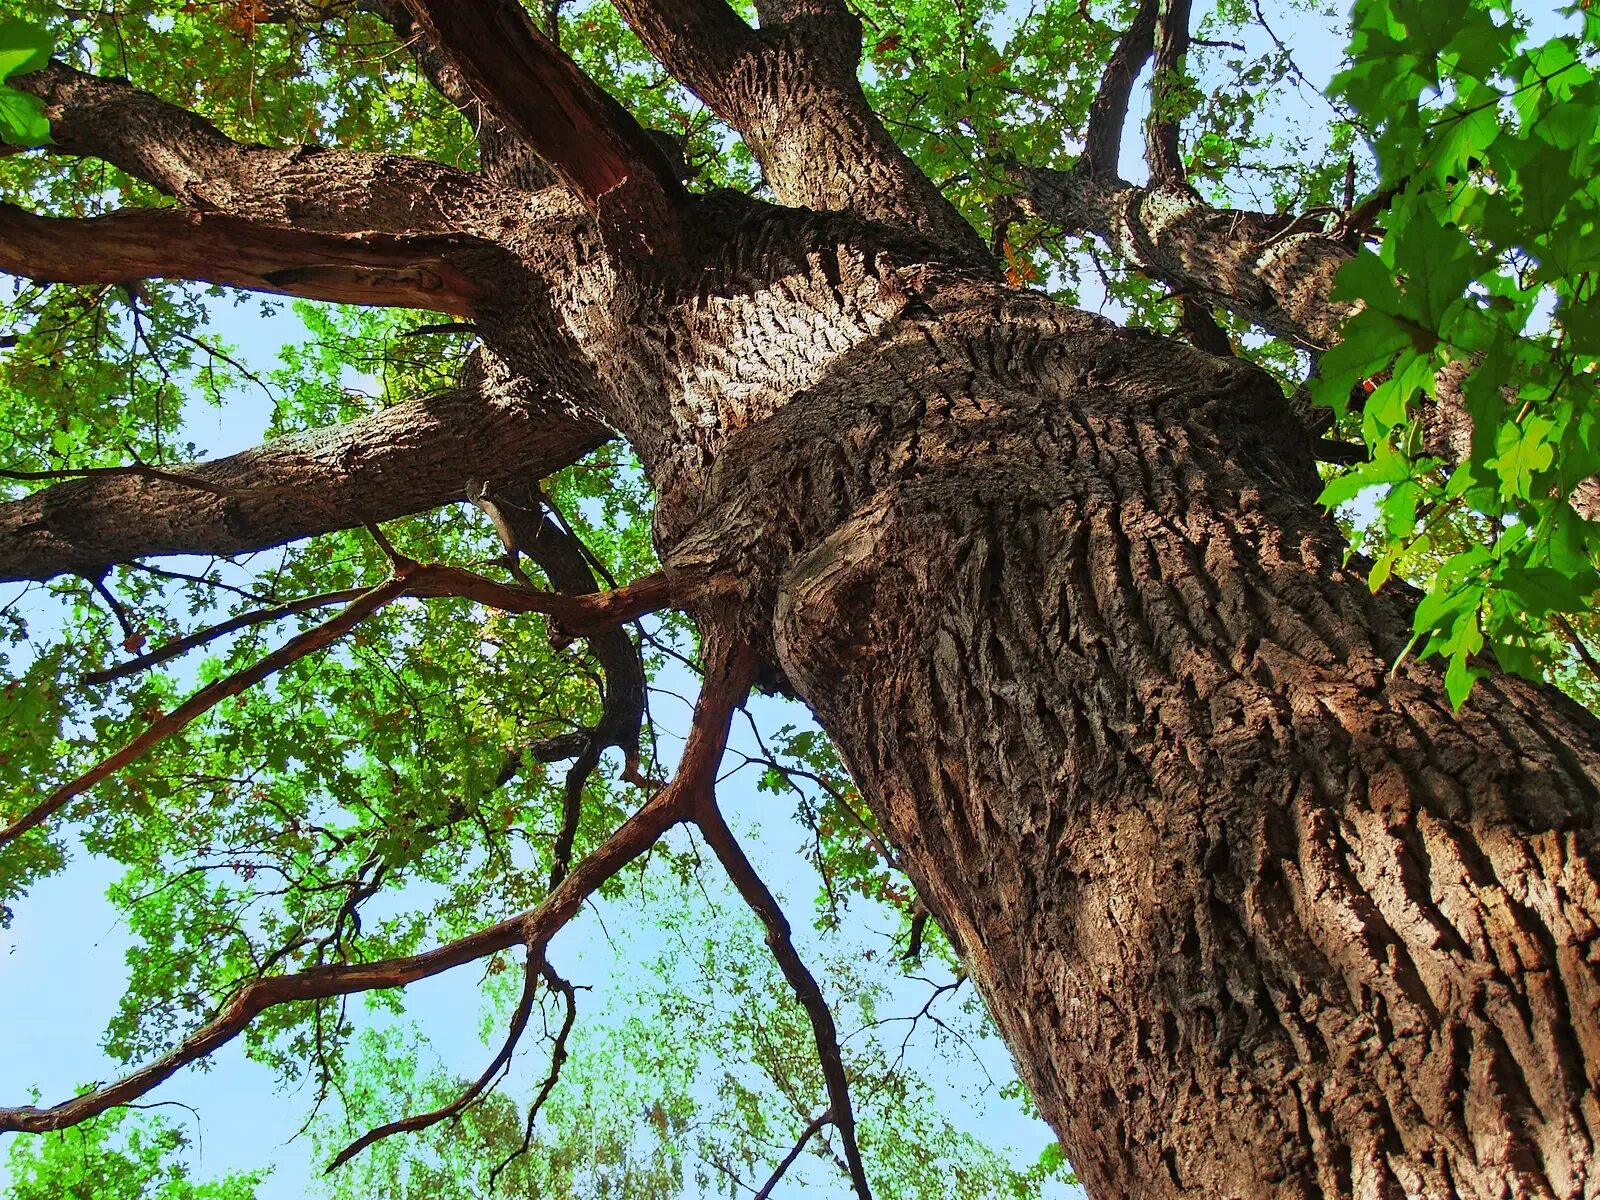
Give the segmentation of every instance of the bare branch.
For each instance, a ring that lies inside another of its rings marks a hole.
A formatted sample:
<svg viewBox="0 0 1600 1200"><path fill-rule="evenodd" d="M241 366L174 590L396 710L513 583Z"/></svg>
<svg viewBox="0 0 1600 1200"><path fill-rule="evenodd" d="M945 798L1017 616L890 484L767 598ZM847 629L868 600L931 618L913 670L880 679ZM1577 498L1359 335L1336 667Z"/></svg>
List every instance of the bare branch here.
<svg viewBox="0 0 1600 1200"><path fill-rule="evenodd" d="M488 1192L493 1195L498 1178L511 1163L526 1153L531 1145L534 1126L538 1115L559 1080L561 1070L568 1056L567 1046L576 1016L576 996L573 986L546 965L543 976L551 988L563 997L565 1016L553 1044L550 1069L529 1107L524 1127L524 1135L521 1144L491 1170L488 1181Z"/></svg>
<svg viewBox="0 0 1600 1200"><path fill-rule="evenodd" d="M172 640L153 650L113 667L87 674L82 678L85 685L100 685L129 677L219 638L252 626L274 622L289 616L323 607L351 602L363 595L367 589L353 588L300 598L268 608L243 613L209 627Z"/></svg>
<svg viewBox="0 0 1600 1200"><path fill-rule="evenodd" d="M335 617L302 633L256 663L201 688L168 713L154 720L145 730L120 749L58 789L0 831L0 849L49 818L65 804L201 716L223 700L240 693L301 658L333 643L371 614L406 591L409 582L405 573L397 573L394 577L369 590Z"/></svg>
<svg viewBox="0 0 1600 1200"><path fill-rule="evenodd" d="M291 436L208 464L168 468L159 479L121 473L69 481L0 506L0 580L45 579L71 571L94 577L115 564L155 555L191 553L227 555L253 551L303 537L425 511L461 498L465 479L488 470L542 477L574 462L613 436L607 428L518 386L506 389L484 385L399 404L337 427Z"/></svg>
<svg viewBox="0 0 1600 1200"><path fill-rule="evenodd" d="M1150 87L1151 107L1145 130L1146 154L1152 185L1179 183L1186 177L1181 152L1179 123L1173 111L1174 98L1181 83L1184 59L1190 40L1191 0L1164 0L1156 34L1152 75Z"/></svg>
<svg viewBox="0 0 1600 1200"><path fill-rule="evenodd" d="M1084 149L1077 168L1085 174L1117 174L1122 135L1134 82L1153 51L1159 0L1140 0L1140 5L1130 25L1119 40L1103 73L1098 91L1090 106Z"/></svg>
<svg viewBox="0 0 1600 1200"><path fill-rule="evenodd" d="M87 74L54 60L40 70L8 81L43 100L51 125L49 152L100 158L157 187L189 207L326 232L441 232L461 228L466 211L484 185L474 176L428 160L307 146L284 148L241 145L203 117L135 87L126 80Z"/></svg>
<svg viewBox="0 0 1600 1200"><path fill-rule="evenodd" d="M419 308L470 316L485 290L467 267L494 252L487 243L443 235L331 234L265 224L241 218L172 209L130 209L91 219L35 216L11 205L0 204L0 270L41 282L111 284L150 278L177 278L303 298L375 306Z"/></svg>
<svg viewBox="0 0 1600 1200"><path fill-rule="evenodd" d="M488 1088L498 1074L506 1068L531 1015L539 977L538 962L531 949L525 967L524 987L517 1007L513 1013L506 1037L499 1051L480 1077L449 1103L429 1112L414 1115L375 1127L348 1145L329 1163L324 1173L330 1174L370 1145L394 1134L419 1131L460 1114Z"/></svg>
<svg viewBox="0 0 1600 1200"><path fill-rule="evenodd" d="M121 1079L48 1108L29 1106L0 1109L0 1132L45 1132L66 1128L118 1106L137 1100L184 1066L207 1056L242 1032L255 1017L276 1006L404 986L520 944L541 956L550 938L568 923L589 896L653 845L665 831L691 815L684 790L675 781L629 818L536 907L462 938L417 955L374 962L310 968L297 973L254 979L243 985L219 1013L180 1042L172 1051Z"/></svg>
<svg viewBox="0 0 1600 1200"><path fill-rule="evenodd" d="M832 1121L831 1113L826 1111L810 1121L804 1129L793 1147L776 1168L765 1184L755 1194L751 1200L768 1200L773 1190L800 1155L813 1136Z"/></svg>
<svg viewBox="0 0 1600 1200"><path fill-rule="evenodd" d="M816 981L794 947L790 927L775 898L744 853L713 801L708 799L697 808L695 822L741 896L767 929L766 942L811 1022L830 1103L829 1114L843 1142L847 1167L859 1200L872 1200L857 1141L848 1083L832 1015Z"/></svg>

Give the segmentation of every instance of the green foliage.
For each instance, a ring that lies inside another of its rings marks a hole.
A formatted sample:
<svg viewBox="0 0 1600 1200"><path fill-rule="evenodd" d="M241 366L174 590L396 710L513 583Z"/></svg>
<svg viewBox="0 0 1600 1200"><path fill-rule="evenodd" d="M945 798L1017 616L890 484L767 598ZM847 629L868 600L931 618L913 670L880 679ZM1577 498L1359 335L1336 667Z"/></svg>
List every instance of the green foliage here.
<svg viewBox="0 0 1600 1200"><path fill-rule="evenodd" d="M1367 544L1375 587L1396 573L1433 581L1417 622L1420 653L1447 655L1451 699L1465 697L1480 650L1584 692L1567 637L1594 634L1595 531L1565 500L1600 464L1593 376L1597 345L1594 17L1582 33L1532 40L1502 4L1364 0L1356 8L1352 65L1338 85L1350 119L1300 130L1264 116L1298 80L1287 48L1244 49L1255 5L1225 0L1203 12L1186 76L1163 94L1163 113L1183 117L1188 177L1212 198L1262 194L1284 208L1338 203L1348 153L1370 132L1382 186L1399 187L1380 245L1353 262L1341 286L1364 306L1322 364L1321 396L1342 410L1371 383L1354 413L1372 460L1328 484L1330 504L1382 492ZM125 991L104 1040L120 1064L161 1053L245 982L264 973L411 953L523 910L543 896L564 770L530 763L502 782L508 749L595 722L604 686L583 645L553 648L542 624L451 601L404 601L172 737L0 857L0 926L36 881L87 853L119 864L110 899L131 938ZM606 888L601 903L656 940L593 1013L588 991L565 1077L508 1176L511 1194L658 1197L761 1177L823 1104L809 1029L762 949L750 916L700 873L693 846L671 844ZM434 316L269 300L218 288L150 283L98 288L15 286L0 308L0 463L12 471L53 472L204 457L208 421L274 437L339 422L454 385L470 335L421 331ZM344 4L317 21L269 23L256 3L141 0L98 7L20 0L0 29L0 140L36 145L47 136L36 102L2 83L49 53L184 102L244 142L322 142L474 165L473 133L384 24ZM202 684L241 669L327 612L257 626L129 679L90 686L82 678L147 648L278 601L380 581L388 564L367 531L316 537L240 564L182 561L118 568L100 590L69 576L0 607L0 813L72 777ZM787 725L751 752L762 795L792 804L810 873L791 890L813 895L818 974L840 1009L874 1179L882 1196L1022 1197L1068 1177L1053 1146L1019 1169L946 1120L937 1093L897 1062L904 1017L929 997L917 974L954 984L952 951L930 925L920 963L902 960L913 915L911 890L833 749L816 730ZM1005 161L1070 166L1094 91L1133 3L863 1L865 86L889 130L986 236L1011 185ZM251 1027L247 1053L318 1094L343 1086L316 1128L326 1150L380 1121L452 1099L462 1081L423 1062L402 995L378 991L366 1002L277 1007ZM645 123L678 139L697 187L764 188L749 150L654 62L608 4L561 10L562 44ZM187 1184L178 1133L114 1116L12 1149L13 1199L85 1194L244 1200L257 1181ZM540 1065L425 1139L382 1142L333 1179L343 1195L482 1195L491 1167L517 1145ZM609 573L624 580L654 569L649 491L631 457L612 447L540 484ZM1104 299L1130 320L1171 331L1177 302L1164 288L1022 223L1000 247L1014 283ZM86 216L165 199L104 163L47 154L0 155L0 188L39 211ZM460 504L385 528L405 554L483 567L501 548L478 512ZM1477 433L1467 462L1446 464L1424 429L1421 400L1455 377ZM608 762L587 786L577 852L593 848L641 799ZM987 1030L969 984L938 994L944 1051L958 1058ZM639 648L652 678L695 649L687 623L672 617L641 630ZM1289 381L1303 369L1294 351L1227 324L1239 348ZM233 343L250 318L293 331L275 356ZM485 985L498 1035L517 971L496 958ZM0 498L22 496L35 482L0 478ZM1321 21L1328 5L1295 3L1296 19Z"/></svg>
<svg viewBox="0 0 1600 1200"><path fill-rule="evenodd" d="M1600 526L1575 513L1571 499L1600 467L1600 316L1595 290L1600 264L1599 82L1593 68L1600 28L1588 13L1580 31L1535 40L1506 0L1444 6L1420 0L1362 0L1354 10L1350 67L1335 80L1335 91L1371 125L1382 187L1394 189L1381 243L1344 267L1336 295L1361 302L1340 343L1322 358L1317 397L1343 414L1360 395L1359 429L1372 458L1330 482L1323 500L1336 505L1375 487L1380 497L1361 544L1375 557L1370 573L1374 589L1399 570L1428 583L1414 626L1421 655L1445 655L1450 699L1459 707L1479 672L1474 657L1489 648L1503 668L1533 675L1555 671L1572 656L1569 622L1551 617L1589 612L1596 592ZM1436 433L1439 408L1471 418L1471 449L1458 463Z"/></svg>
<svg viewBox="0 0 1600 1200"><path fill-rule="evenodd" d="M7 78L39 69L48 61L54 40L47 28L15 18L0 20L0 141L24 147L39 147L50 141L48 120L43 116L43 105L37 98L5 84Z"/></svg>
<svg viewBox="0 0 1600 1200"><path fill-rule="evenodd" d="M5 1164L11 1179L4 1200L254 1200L266 1171L236 1173L217 1180L197 1184L189 1179L185 1153L189 1139L181 1129L158 1117L135 1117L130 1110L114 1110L65 1131L14 1140Z"/></svg>
<svg viewBox="0 0 1600 1200"><path fill-rule="evenodd" d="M547 1074L551 1040L563 1019L559 1002L547 996L530 1029L531 1049L505 1089L419 1139L378 1143L327 1182L331 1196L460 1199L489 1194L489 1178L506 1159L497 1195L647 1200L682 1194L738 1194L733 1176L758 1187L826 1102L806 1018L763 946L759 926L723 880L685 855L675 871L641 878L608 917L610 958L645 969L611 973L583 992L559 1087L542 1108L526 1153L510 1156L523 1142L526 1107ZM918 1022L892 1017L907 1006L891 992L908 988L926 999L926 982L892 984L862 953L858 934L831 933L807 951L840 1020L864 1152L872 1164L875 1195L902 1200L1020 1200L1072 1179L1059 1152L1020 1170L943 1116L935 1089L897 1062L908 1038L986 1041L988 1029L969 986L945 991ZM324 1158L398 1110L424 1111L450 1102L467 1083L432 1065L426 1033L401 1024L367 1030L344 1109L320 1120L314 1132ZM812 1142L781 1190L788 1195L844 1195L849 1189L830 1156L838 1151L826 1134ZM497 1047L520 982L520 963L496 968L485 1042ZM605 955L584 955L577 968L602 972Z"/></svg>

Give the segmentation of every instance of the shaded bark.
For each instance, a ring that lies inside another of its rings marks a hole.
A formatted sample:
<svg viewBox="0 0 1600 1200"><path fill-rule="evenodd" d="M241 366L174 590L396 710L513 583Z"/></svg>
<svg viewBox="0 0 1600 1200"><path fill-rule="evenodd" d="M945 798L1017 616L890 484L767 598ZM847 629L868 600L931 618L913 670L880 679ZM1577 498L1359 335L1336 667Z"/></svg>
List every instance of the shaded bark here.
<svg viewBox="0 0 1600 1200"><path fill-rule="evenodd" d="M494 247L469 238L425 235L325 234L228 216L171 209L128 209L93 218L46 218L0 202L0 270L42 282L107 285L153 278L183 279L316 300L431 310L469 316L486 292L476 275L493 273Z"/></svg>

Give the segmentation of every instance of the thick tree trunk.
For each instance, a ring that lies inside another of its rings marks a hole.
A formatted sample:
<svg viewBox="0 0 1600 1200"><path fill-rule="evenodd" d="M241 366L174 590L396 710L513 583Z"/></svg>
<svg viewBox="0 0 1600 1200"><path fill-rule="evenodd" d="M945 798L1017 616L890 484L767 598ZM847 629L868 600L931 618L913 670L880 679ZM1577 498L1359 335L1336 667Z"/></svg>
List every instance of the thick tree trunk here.
<svg viewBox="0 0 1600 1200"><path fill-rule="evenodd" d="M1275 387L1249 369L982 283L933 287L767 417L744 420L718 449L698 521L682 521L672 482L688 474L681 452L662 471L665 552L673 569L730 568L746 581L781 572L770 626L777 662L845 753L864 791L978 983L1042 1110L1095 1197L1591 1197L1599 1195L1600 879L1600 735L1592 718L1551 690L1501 675L1486 679L1458 718L1430 664L1390 669L1408 638L1408 598L1370 595L1315 505L1303 438ZM812 294L789 278L785 293L794 319ZM842 301L843 330L872 324Z"/></svg>

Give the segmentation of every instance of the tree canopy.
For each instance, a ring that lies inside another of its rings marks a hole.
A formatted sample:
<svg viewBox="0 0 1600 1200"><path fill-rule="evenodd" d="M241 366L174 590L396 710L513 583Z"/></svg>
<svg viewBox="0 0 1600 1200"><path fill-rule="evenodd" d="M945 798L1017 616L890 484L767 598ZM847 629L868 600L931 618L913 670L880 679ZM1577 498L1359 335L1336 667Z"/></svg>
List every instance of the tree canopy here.
<svg viewBox="0 0 1600 1200"><path fill-rule="evenodd" d="M511 387L481 347L468 239L433 218L475 188L562 182L604 216L608 162L648 159L673 188L771 198L774 185L738 128L635 31L647 6L553 0L528 8L530 49L585 131L618 103L641 129L585 156L525 156L498 108L448 54L450 6L371 0L133 0L97 8L18 0L0 34L0 268L15 275L0 320L0 578L18 581L0 609L0 926L52 927L29 893L86 855L118 865L109 900L129 935L128 980L103 1045L131 1074L37 1108L9 1078L10 1194L245 1198L260 1179L188 1180L179 1124L119 1107L235 1037L283 1078L339 1194L649 1196L757 1192L786 1171L847 1195L1017 1197L1066 1188L1071 1170L1057 1148L998 1153L944 1111L937 1088L908 1068L902 1038L919 1029L955 1062L990 1031L953 953L826 738L801 716L743 699L756 670L678 613L651 536L654 498L630 447L583 415L537 428L480 398ZM1265 367L1315 432L1323 476L1374 588L1421 588L1412 654L1443 657L1457 708L1487 661L1600 700L1600 585L1598 10L1531 11L1503 2L1260 0L1003 3L849 0L864 33L859 79L871 109L1017 289L1034 289ZM476 1081L433 1070L403 986L448 969L481 973L487 1068ZM780 905L714 807L667 840L656 839L734 766L790 828L762 815L759 860L799 845ZM587 903L628 923L617 953L637 956L626 989L601 997L564 972L549 939ZM1349 44L1324 96L1300 61L1330 35ZM252 324L295 329L271 363L240 342ZM218 420L258 432L261 449L216 448ZM669 691L703 684L691 731ZM726 14L746 35L770 16L738 2ZM484 480L483 460L522 468Z"/></svg>

